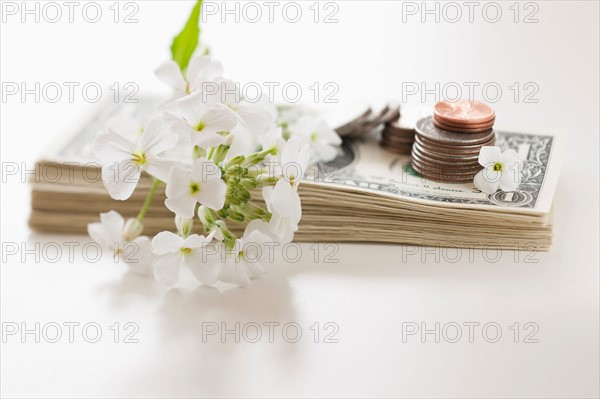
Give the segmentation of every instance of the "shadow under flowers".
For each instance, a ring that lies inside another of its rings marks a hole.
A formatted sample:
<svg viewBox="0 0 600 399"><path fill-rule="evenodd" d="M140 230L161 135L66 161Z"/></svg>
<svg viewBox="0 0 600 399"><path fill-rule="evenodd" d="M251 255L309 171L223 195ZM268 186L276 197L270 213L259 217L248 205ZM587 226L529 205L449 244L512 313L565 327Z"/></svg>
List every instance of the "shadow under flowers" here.
<svg viewBox="0 0 600 399"><path fill-rule="evenodd" d="M282 328L289 323L299 323L305 335L308 327L298 321L293 302L293 294L288 282L289 276L286 272L269 270L268 278L255 279L248 288L198 286L190 291L180 288L171 289L165 292L157 309L159 335L162 345L161 349L170 364L180 370L185 370L179 377L207 392L218 394L242 395L232 383L232 378L238 379L251 378L253 371L240 369L240 359L254 359L258 362L272 362L283 380L293 375L293 365L299 363L298 354L307 337L292 343L296 331L290 331L291 340L287 340ZM254 376L253 382L259 381L263 376Z"/></svg>

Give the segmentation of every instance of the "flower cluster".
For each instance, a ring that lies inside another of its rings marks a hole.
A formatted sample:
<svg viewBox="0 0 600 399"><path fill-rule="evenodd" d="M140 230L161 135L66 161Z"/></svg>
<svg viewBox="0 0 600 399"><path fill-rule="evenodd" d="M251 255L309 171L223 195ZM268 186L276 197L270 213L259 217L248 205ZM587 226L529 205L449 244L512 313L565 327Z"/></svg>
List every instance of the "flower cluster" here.
<svg viewBox="0 0 600 399"><path fill-rule="evenodd" d="M175 61L166 61L155 72L158 78L174 88L174 93L137 132L106 129L98 134L93 144L93 153L101 164L103 182L111 197L118 200L127 200L134 194L143 172L153 177L145 202L137 217L127 220L114 211L101 214L99 223L91 223L88 227L89 235L101 245L112 251L138 272L154 275L157 280L168 286L177 284L181 265L187 266L200 283L213 284L219 281L244 286L264 271L256 255L266 243L286 244L292 241L302 214L300 198L297 191L310 159L328 161L335 157L341 138L318 117L307 115L284 121L276 108L244 101L235 82L224 78L222 65L207 55L193 57L183 71ZM157 191L163 188L166 198L164 204L174 215L176 232L164 231L151 238L142 235L144 218ZM228 227L227 222L246 223L243 237L236 237ZM200 222L204 235L194 234L193 228L195 220Z"/></svg>

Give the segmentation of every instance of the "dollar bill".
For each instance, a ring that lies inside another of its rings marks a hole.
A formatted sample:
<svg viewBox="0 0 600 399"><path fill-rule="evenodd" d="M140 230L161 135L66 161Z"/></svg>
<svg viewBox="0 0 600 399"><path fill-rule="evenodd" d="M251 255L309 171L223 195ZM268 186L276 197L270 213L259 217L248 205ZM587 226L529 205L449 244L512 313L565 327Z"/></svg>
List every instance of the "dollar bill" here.
<svg viewBox="0 0 600 399"><path fill-rule="evenodd" d="M337 189L357 191L446 207L456 207L537 214L547 214L550 210L559 175L567 134L558 132L530 133L511 132L501 130L496 132L496 145L503 150L514 149L523 158L522 183L515 192L497 192L489 195L481 192L471 183L444 183L432 181L422 177L411 168L409 156L393 154L380 147L375 136L345 140L339 149L337 158L331 162L311 164L305 178L307 184L331 187ZM106 127L109 121L124 113L138 116L151 113L159 101L146 99L136 104L121 104L109 103L95 109L72 135L66 136L43 160L52 162L76 161L93 162L91 145L97 132Z"/></svg>
<svg viewBox="0 0 600 399"><path fill-rule="evenodd" d="M456 206L493 209L498 211L507 210L514 212L546 213L550 211L561 165L561 160L564 148L564 133L524 133L496 131L496 143L502 150L513 149L523 158L522 183L515 192L497 192L489 195L480 191L471 183L443 183L425 179L412 169L409 155L397 155L387 151L378 145L375 136L346 142L340 147L338 157L329 163L316 165L308 170L307 179L315 183L361 191L376 194L432 203L441 206Z"/></svg>

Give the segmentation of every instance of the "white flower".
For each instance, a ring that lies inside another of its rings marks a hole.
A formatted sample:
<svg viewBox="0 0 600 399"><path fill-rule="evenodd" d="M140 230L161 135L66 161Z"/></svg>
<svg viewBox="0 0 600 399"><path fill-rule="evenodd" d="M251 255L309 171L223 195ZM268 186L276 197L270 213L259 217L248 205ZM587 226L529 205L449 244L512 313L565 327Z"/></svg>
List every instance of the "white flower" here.
<svg viewBox="0 0 600 399"><path fill-rule="evenodd" d="M110 129L100 132L93 143L93 153L102 165L102 176L103 182L112 198L119 200L125 200L129 198L137 185L142 171L145 171L151 175L163 181L167 179L169 171L175 162L158 157L159 154L174 147L177 143L177 135L166 131L163 127L163 123L160 117L155 117L150 120L139 138L131 140Z"/></svg>
<svg viewBox="0 0 600 399"><path fill-rule="evenodd" d="M228 132L235 128L237 124L237 119L224 105L216 103L206 103L202 101L202 93L198 92L180 99L176 102L177 110L180 118L168 112L166 120L172 130L179 134L189 135L193 144L205 149L217 146L224 143L225 139L224 135L218 133Z"/></svg>
<svg viewBox="0 0 600 399"><path fill-rule="evenodd" d="M258 137L258 140L263 150L267 150L273 148L277 148L277 154L281 153L285 147L286 142L283 136L282 128L273 126L264 134Z"/></svg>
<svg viewBox="0 0 600 399"><path fill-rule="evenodd" d="M152 270L151 266L153 259L153 254L150 248L150 241L148 237L144 236L139 237L130 231L131 226L135 224L137 235L140 230L138 225L130 220L126 224L123 217L115 211L100 214L100 222L92 223L88 224L88 233L91 238L100 245L102 249L112 251L114 255L118 257L122 260L134 271L140 274L146 275L150 275Z"/></svg>
<svg viewBox="0 0 600 399"><path fill-rule="evenodd" d="M106 124L106 126L110 126L110 128L129 139L133 141L139 138L144 133L144 128L148 122L148 115L139 115L132 109L125 108L121 110L114 116L110 118Z"/></svg>
<svg viewBox="0 0 600 399"><path fill-rule="evenodd" d="M232 141L229 150L227 154L227 160L241 155L244 156L252 153L258 150L258 146L257 137L253 133L249 131L244 127L239 124L231 132L230 137Z"/></svg>
<svg viewBox="0 0 600 399"><path fill-rule="evenodd" d="M175 96L180 97L198 90L203 81L208 80L215 80L221 77L223 73L223 68L220 62L214 60L207 55L193 57L189 63L184 77L178 64L172 60L168 60L163 63L154 71L157 78L176 90Z"/></svg>
<svg viewBox="0 0 600 399"><path fill-rule="evenodd" d="M306 106L298 105L292 105L290 106L282 106L278 108L278 123L281 124L293 125L295 123L303 116L308 115L314 117L318 117L318 113L315 109Z"/></svg>
<svg viewBox="0 0 600 399"><path fill-rule="evenodd" d="M236 240L234 248L226 253L225 262L221 267L218 277L220 281L243 287L250 285L250 280L259 276L265 272L261 262L268 254L264 244L271 241L270 237L257 230L253 229L248 225L245 230L243 237Z"/></svg>
<svg viewBox="0 0 600 399"><path fill-rule="evenodd" d="M241 125L246 129L254 134L258 135L264 133L273 122L273 116L267 108L257 103L250 103L242 98L238 85L234 81L223 79L212 82L204 82L201 90L204 94L204 99L210 102L220 103L228 107L236 117Z"/></svg>
<svg viewBox="0 0 600 399"><path fill-rule="evenodd" d="M504 152L498 147L483 146L480 151L478 162L485 168L477 174L474 179L474 184L478 189L487 194L494 194L500 187L500 190L509 192L517 189L521 181L521 160L517 153L513 150L508 150Z"/></svg>
<svg viewBox="0 0 600 399"><path fill-rule="evenodd" d="M204 284L213 284L217 282L217 276L219 269L220 262L216 252L210 253L206 249L206 245L212 241L212 235L206 237L193 234L184 239L175 233L164 231L155 236L152 240L152 247L156 255L154 266L154 274L156 279L162 284L168 287L175 285L179 279L180 266L185 265L190 269L197 280Z"/></svg>
<svg viewBox="0 0 600 399"><path fill-rule="evenodd" d="M121 254L121 258L134 272L147 276L152 276L152 265L154 261L154 254L151 247L151 240L146 236L141 236L123 245L123 251Z"/></svg>
<svg viewBox="0 0 600 399"><path fill-rule="evenodd" d="M92 223L88 224L88 233L92 239L96 242L105 250L111 250L117 254L122 250L122 244L127 241L123 239L123 234L125 223L124 219L117 211L110 211L106 213L100 213L100 222Z"/></svg>
<svg viewBox="0 0 600 399"><path fill-rule="evenodd" d="M127 220L123 229L123 236L127 241L131 241L138 237L142 233L143 229L143 224L135 218L131 218Z"/></svg>
<svg viewBox="0 0 600 399"><path fill-rule="evenodd" d="M307 115L300 118L288 128L292 136L298 136L310 145L311 152L315 161L329 162L337 156L337 148L341 145L342 141L338 134L332 129L331 129L323 119Z"/></svg>
<svg viewBox="0 0 600 399"><path fill-rule="evenodd" d="M300 221L302 214L300 197L295 189L284 179L280 179L274 187L263 187L263 197L267 205L268 210L272 213L271 219L268 223L268 230L271 236L276 238L282 244L286 244L292 241L294 234L298 229L298 224Z"/></svg>
<svg viewBox="0 0 600 399"><path fill-rule="evenodd" d="M303 143L301 139L297 137L293 137L287 141L285 146L281 153L279 160L282 174L284 179L296 190L301 180L304 176L310 158L309 145Z"/></svg>
<svg viewBox="0 0 600 399"><path fill-rule="evenodd" d="M166 189L166 195L165 206L178 215L185 218L190 218L194 217L196 202L214 210L218 210L222 208L225 202L226 190L226 185L221 178L221 171L215 163L205 158L198 158L192 165L191 173L178 166L173 167L170 172Z"/></svg>

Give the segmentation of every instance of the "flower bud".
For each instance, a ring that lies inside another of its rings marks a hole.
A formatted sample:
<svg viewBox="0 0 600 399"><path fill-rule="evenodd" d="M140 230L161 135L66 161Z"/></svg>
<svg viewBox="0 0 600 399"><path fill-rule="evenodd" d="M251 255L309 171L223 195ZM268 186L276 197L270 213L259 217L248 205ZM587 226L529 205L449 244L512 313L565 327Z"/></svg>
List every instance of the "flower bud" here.
<svg viewBox="0 0 600 399"><path fill-rule="evenodd" d="M227 146L231 146L233 142L235 136L232 134L228 134L228 135L224 137L226 137L224 143L223 141L223 145Z"/></svg>
<svg viewBox="0 0 600 399"><path fill-rule="evenodd" d="M194 224L193 218L185 218L178 215L175 218L175 223L177 227L178 234L182 237L185 238L189 236L192 231L193 227L193 222Z"/></svg>
<svg viewBox="0 0 600 399"><path fill-rule="evenodd" d="M124 241L132 241L139 236L142 232L144 227L143 224L134 218L129 218L124 227L122 234Z"/></svg>
<svg viewBox="0 0 600 399"><path fill-rule="evenodd" d="M198 210L198 216L204 227L206 229L210 228L215 222L216 220L216 215L214 211L204 206L200 206Z"/></svg>

